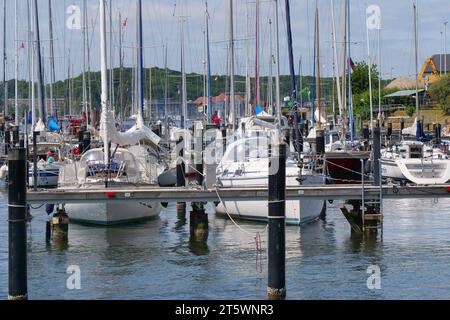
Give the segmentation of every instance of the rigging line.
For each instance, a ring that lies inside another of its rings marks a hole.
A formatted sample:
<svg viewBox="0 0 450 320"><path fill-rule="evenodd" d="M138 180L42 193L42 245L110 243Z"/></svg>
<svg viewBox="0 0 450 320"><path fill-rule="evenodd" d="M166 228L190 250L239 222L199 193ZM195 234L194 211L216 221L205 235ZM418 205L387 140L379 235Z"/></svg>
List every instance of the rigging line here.
<svg viewBox="0 0 450 320"><path fill-rule="evenodd" d="M215 190L220 202L224 205L225 211L227 215L234 225L240 230L244 233L251 236L254 236L255 234L247 230L238 224L232 217L229 213L227 207L226 209L225 203L220 196L219 191L219 190L216 186ZM265 228L261 231L257 232L256 231L256 235L260 234L264 234L268 229L268 223Z"/></svg>

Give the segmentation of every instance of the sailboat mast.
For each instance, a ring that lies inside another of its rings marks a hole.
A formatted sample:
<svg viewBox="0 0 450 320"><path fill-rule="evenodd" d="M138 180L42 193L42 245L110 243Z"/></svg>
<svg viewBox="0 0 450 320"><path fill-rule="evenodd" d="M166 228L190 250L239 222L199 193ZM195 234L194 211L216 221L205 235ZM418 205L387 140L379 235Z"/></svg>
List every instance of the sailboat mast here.
<svg viewBox="0 0 450 320"><path fill-rule="evenodd" d="M348 71L348 101L349 117L350 121L349 121L351 141L353 142L355 138L354 116L353 111L353 105L352 82L352 70L350 60L351 62L351 40L350 7L350 0L347 0L347 12L348 26L347 31L348 29L348 57L347 61Z"/></svg>
<svg viewBox="0 0 450 320"><path fill-rule="evenodd" d="M208 2L206 1L206 33L206 45L207 55L206 53L207 59L207 96L208 102L209 120L212 121L213 115L212 104L212 100L211 79L211 62L209 36L209 19Z"/></svg>
<svg viewBox="0 0 450 320"><path fill-rule="evenodd" d="M370 128L372 132L373 126L373 103L372 84L372 66L370 48L369 28L370 27L366 26L367 43L368 57L368 65L369 85L369 93L370 113Z"/></svg>
<svg viewBox="0 0 450 320"><path fill-rule="evenodd" d="M317 48L317 93L318 109L318 113L319 115L317 120L318 122L318 128L321 129L321 85L320 60L320 47L319 16L319 10L317 6L316 9L316 38L317 44L316 42ZM315 116L314 114L313 117Z"/></svg>
<svg viewBox="0 0 450 320"><path fill-rule="evenodd" d="M87 94L86 73L86 44L87 22L87 5L86 1L88 0L83 0L83 26L82 30L83 42L82 49L83 53L82 55L83 59L82 88L82 93L83 101L82 103L86 117L86 125L89 125L89 113L87 109Z"/></svg>
<svg viewBox="0 0 450 320"><path fill-rule="evenodd" d="M99 0L100 30L100 54L101 76L101 95L102 117L102 121L105 121L109 110L108 105L108 91L107 66L106 61L107 57L106 46L106 28L105 5L105 0ZM109 168L110 159L109 158L109 141L108 130L102 130L102 138L104 145L104 162L106 167Z"/></svg>
<svg viewBox="0 0 450 320"><path fill-rule="evenodd" d="M346 112L347 101L346 88L346 83L347 77L346 79L347 65L347 0L344 0L344 20L343 18L344 24L343 30L342 55L343 62L342 83L342 100L343 104L344 112ZM344 132L344 143L345 141L345 134ZM345 123L345 128L347 125L347 123ZM347 119L345 116L345 120L347 121Z"/></svg>
<svg viewBox="0 0 450 320"><path fill-rule="evenodd" d="M109 60L110 68L110 101L112 109L113 110L115 110L115 105L114 78L114 55L113 44L114 40L113 35L113 21L112 17L113 7L112 2L113 4L113 0L109 0L109 28L110 33L109 37L110 39L109 43L110 49L110 62Z"/></svg>
<svg viewBox="0 0 450 320"><path fill-rule="evenodd" d="M119 14L119 47L120 67L120 118L123 124L123 121L125 116L124 107L124 79L123 50L122 45L123 37L122 32L123 34L123 30L122 17L120 12Z"/></svg>
<svg viewBox="0 0 450 320"><path fill-rule="evenodd" d="M183 129L187 130L187 119L188 115L187 104L187 99L186 80L185 59L185 41L184 37L185 37L184 33L185 33L184 27L185 17L181 17L181 55L182 83L181 93L182 97L182 122L181 124ZM186 146L186 142L185 140L185 144Z"/></svg>
<svg viewBox="0 0 450 320"><path fill-rule="evenodd" d="M297 101L297 95L296 80L293 53L292 33L290 15L290 5L289 0L285 0L287 33L289 56L290 77L291 81L291 98L293 103L294 109L294 129L296 140L295 144L296 146L296 151L300 154L303 150L303 143L301 134L299 128L299 123Z"/></svg>
<svg viewBox="0 0 450 320"><path fill-rule="evenodd" d="M281 107L280 86L280 56L279 35L279 23L278 4L278 0L274 0L275 2L275 11L276 37L276 60L275 58L276 64L276 114L278 122L277 126L278 124L279 129L281 129Z"/></svg>
<svg viewBox="0 0 450 320"><path fill-rule="evenodd" d="M169 86L168 79L168 52L167 43L165 46L164 67L165 65L165 74L164 95L164 111L166 130L165 135L167 140L169 140L169 135L168 106L168 98L169 100L168 93L168 84Z"/></svg>
<svg viewBox="0 0 450 320"><path fill-rule="evenodd" d="M56 119L57 112L56 111L56 103L54 95L54 87L56 75L55 77L54 51L53 26L52 7L52 0L48 0L49 16L49 24L50 46L50 95L51 115Z"/></svg>
<svg viewBox="0 0 450 320"><path fill-rule="evenodd" d="M272 32L272 21L269 17L269 44L270 49L269 68L269 72L267 90L267 98L269 110L269 114L272 115L274 114L273 109L273 73L272 69L273 63L273 57L274 57L273 53Z"/></svg>
<svg viewBox="0 0 450 320"><path fill-rule="evenodd" d="M40 39L39 22L38 11L37 0L33 0L34 17L35 31L36 58L37 62L38 82L38 88L39 110L39 114L40 118L45 125L47 122L45 106L45 93L43 76L42 61L40 45Z"/></svg>
<svg viewBox="0 0 450 320"><path fill-rule="evenodd" d="M250 38L249 31L249 9L248 2L246 2L246 25L245 29L246 37L246 67L245 82L246 80L245 89L245 116L249 116L253 113L250 107L251 97L251 89L250 68L250 45L249 36Z"/></svg>
<svg viewBox="0 0 450 320"><path fill-rule="evenodd" d="M419 95L418 90L419 90L418 69L418 45L417 24L417 9L416 2L413 3L414 13L414 43L415 61L416 91L416 116L418 120L420 116L420 108Z"/></svg>
<svg viewBox="0 0 450 320"><path fill-rule="evenodd" d="M150 65L149 70L149 97L147 109L147 112L149 120L151 120L152 114L152 68Z"/></svg>
<svg viewBox="0 0 450 320"><path fill-rule="evenodd" d="M136 59L137 57L136 76L136 85L138 112L139 117L144 121L144 86L143 63L143 50L142 27L142 10L141 4L142 6L141 0L137 0L136 4L137 6L137 28L136 32L137 38Z"/></svg>
<svg viewBox="0 0 450 320"><path fill-rule="evenodd" d="M256 22L255 33L256 37L255 44L255 95L254 103L255 107L259 105L260 101L259 102L260 98L259 67L259 21L260 1L256 0L256 19L255 17Z"/></svg>
<svg viewBox="0 0 450 320"><path fill-rule="evenodd" d="M343 131L345 131L346 122L345 119L345 114L342 100L340 76L337 50L336 35L336 31L334 11L334 1L330 0L331 13L332 23L333 43L334 67L334 71L336 87L336 93L338 100L338 105L340 117L340 123Z"/></svg>
<svg viewBox="0 0 450 320"><path fill-rule="evenodd" d="M233 8L233 0L229 0L229 32L230 40L229 38L230 52L230 119L233 132L235 131L236 127L236 113L235 106L236 108L235 99L235 88L234 84L235 72L234 66L235 67L234 37Z"/></svg>
<svg viewBox="0 0 450 320"><path fill-rule="evenodd" d="M18 81L19 57L19 53L18 36L19 38L18 29L18 0L15 0L15 104L15 124L18 126L20 122L19 119L19 115L18 96Z"/></svg>
<svg viewBox="0 0 450 320"><path fill-rule="evenodd" d="M3 75L4 97L4 111L3 109L5 120L8 115L8 89L6 80L7 76L7 63L6 42L6 0L3 0Z"/></svg>

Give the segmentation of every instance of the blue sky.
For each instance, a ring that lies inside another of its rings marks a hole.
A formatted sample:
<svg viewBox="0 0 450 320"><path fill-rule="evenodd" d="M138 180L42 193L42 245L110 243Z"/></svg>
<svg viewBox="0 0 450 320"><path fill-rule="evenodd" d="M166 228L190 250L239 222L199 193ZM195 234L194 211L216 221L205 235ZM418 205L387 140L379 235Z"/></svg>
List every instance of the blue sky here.
<svg viewBox="0 0 450 320"><path fill-rule="evenodd" d="M180 69L180 16L187 16L186 29L187 71L202 72L204 67L204 42L205 0L142 0L143 6L145 61L145 66L164 66L163 44L167 44L169 68ZM382 71L383 77L398 76L410 76L414 75L413 40L413 19L412 0L351 0L351 25L352 57L354 61L367 60L367 47L365 23L365 10L368 5L375 4L380 6L382 19L381 44ZM75 75L81 73L81 30L68 30L65 25L67 17L66 10L69 5L82 5L82 0L53 0L53 9L55 37L56 71L58 80L67 75L69 56ZM442 45L440 32L444 30L443 22L450 20L450 7L447 0L418 0L419 28L419 68L427 57L440 52ZM313 55L313 41L315 0L291 0L294 54L297 61L302 57L304 74L311 74ZM255 1L235 0L236 72L242 75L245 71L247 45L250 53L250 70L253 75L255 54L254 35L255 24L254 13ZM228 0L209 0L211 39L212 69L214 74L223 74L227 72ZM125 65L133 66L133 52L132 47L135 40L135 0L111 0L112 4L113 20L113 30L114 66L118 65L119 58L118 49L119 12L129 21L124 29ZM318 0L320 15L320 37L322 74L330 75L332 71L330 0ZM261 1L260 28L260 73L268 74L270 53L269 28L269 19L275 20L274 0ZM99 70L98 27L98 0L88 0L88 16L92 46L91 51L92 70ZM8 78L14 77L14 0L7 0L7 34ZM46 63L46 75L48 79L48 0L38 0L42 45ZM284 0L279 0L281 66L282 73L288 73L288 63L284 6ZM26 0L19 0L19 42L23 41L26 48L27 17ZM343 0L334 0L338 42L342 41ZM28 78L26 50L21 50L19 57L20 67L19 78ZM378 61L376 33L372 32L370 38L374 61ZM448 29L448 41L450 41L450 29Z"/></svg>

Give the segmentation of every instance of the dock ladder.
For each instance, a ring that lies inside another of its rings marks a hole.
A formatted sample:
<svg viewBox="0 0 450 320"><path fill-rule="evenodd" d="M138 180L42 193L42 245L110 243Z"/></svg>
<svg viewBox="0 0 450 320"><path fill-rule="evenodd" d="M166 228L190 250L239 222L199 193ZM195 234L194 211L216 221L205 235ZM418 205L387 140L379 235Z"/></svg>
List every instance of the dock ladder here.
<svg viewBox="0 0 450 320"><path fill-rule="evenodd" d="M362 170L362 204L361 208L362 232L365 233L368 231L374 230L376 232L379 230L383 231L383 193L381 172L381 163L379 163L380 167L380 180L379 195L378 199L367 198L366 194L366 190L364 169ZM364 161L361 159L362 168L364 168Z"/></svg>

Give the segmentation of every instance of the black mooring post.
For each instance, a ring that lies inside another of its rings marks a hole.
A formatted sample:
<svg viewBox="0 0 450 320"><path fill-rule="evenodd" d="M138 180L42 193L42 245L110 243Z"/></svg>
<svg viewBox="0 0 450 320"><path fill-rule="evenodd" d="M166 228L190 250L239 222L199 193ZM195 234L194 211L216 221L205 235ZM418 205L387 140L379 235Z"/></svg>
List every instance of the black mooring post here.
<svg viewBox="0 0 450 320"><path fill-rule="evenodd" d="M374 178L374 186L380 186L381 182L380 169L381 147L381 133L380 126L379 128L378 126L374 128L373 133L373 152L374 166L373 170Z"/></svg>
<svg viewBox="0 0 450 320"><path fill-rule="evenodd" d="M8 202L9 243L9 289L8 300L27 300L27 257L26 234L26 215L27 211L26 198L26 152L24 148L15 148L10 150L8 157L8 171L9 179L8 187L9 191Z"/></svg>
<svg viewBox="0 0 450 320"><path fill-rule="evenodd" d="M36 131L34 131L33 134L33 185L34 191L37 191L38 169L37 166L38 159L37 158L37 139L40 133Z"/></svg>
<svg viewBox="0 0 450 320"><path fill-rule="evenodd" d="M178 153L176 168L177 187L185 187L186 185L185 173L184 152L184 146L185 146L184 142L183 137L180 137L178 141L177 147L176 149ZM186 211L186 203L184 202L181 202L177 203L177 211L179 215L184 215Z"/></svg>
<svg viewBox="0 0 450 320"><path fill-rule="evenodd" d="M9 129L6 129L4 133L4 137L5 147L4 145L5 151L5 155L9 155L8 154L11 142L11 135Z"/></svg>
<svg viewBox="0 0 450 320"><path fill-rule="evenodd" d="M19 143L19 129L18 127L14 127L12 130L12 142L13 146L17 147Z"/></svg>
<svg viewBox="0 0 450 320"><path fill-rule="evenodd" d="M178 149L178 156L176 168L177 182L177 187L183 187L186 185L185 176L185 170L184 165L185 167L184 160L184 141L182 137L180 137L178 141L178 146L177 151Z"/></svg>
<svg viewBox="0 0 450 320"><path fill-rule="evenodd" d="M283 298L286 296L285 275L285 213L286 165L286 144L282 143L273 147L269 167L269 204L268 243L268 296L271 298Z"/></svg>
<svg viewBox="0 0 450 320"><path fill-rule="evenodd" d="M325 154L325 134L324 130L317 130L316 133L316 149L317 155L321 155Z"/></svg>

